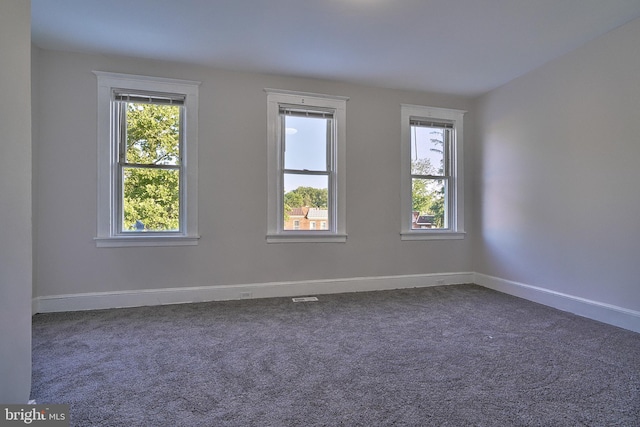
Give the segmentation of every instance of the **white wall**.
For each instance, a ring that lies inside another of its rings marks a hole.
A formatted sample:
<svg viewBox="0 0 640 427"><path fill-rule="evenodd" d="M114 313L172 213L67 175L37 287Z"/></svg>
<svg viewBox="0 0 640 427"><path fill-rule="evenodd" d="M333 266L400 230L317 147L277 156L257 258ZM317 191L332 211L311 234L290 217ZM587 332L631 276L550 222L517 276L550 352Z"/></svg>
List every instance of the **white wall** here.
<svg viewBox="0 0 640 427"><path fill-rule="evenodd" d="M532 72L482 97L478 102L478 148L475 165L477 180L474 186L478 213L475 270L484 274L638 312L640 307L640 20L635 20Z"/></svg>
<svg viewBox="0 0 640 427"><path fill-rule="evenodd" d="M470 100L450 96L390 90L325 81L243 73L137 59L66 53L42 50L38 52L37 88L38 138L34 156L37 173L36 260L37 296L181 287L206 286L469 271L471 264L469 239L454 241L405 242L400 241L400 148L400 103L467 109ZM198 246L173 248L96 248L93 239L96 234L96 78L92 70L159 76L202 81L200 96L199 165L199 223L202 237ZM347 243L266 244L266 95L263 88L276 88L348 96L347 109Z"/></svg>
<svg viewBox="0 0 640 427"><path fill-rule="evenodd" d="M31 139L30 38L30 1L2 1L0 6L0 91L2 98L0 105L0 217L2 221L0 228L0 403L26 403L29 398L31 379L31 315L32 269L31 178Z"/></svg>

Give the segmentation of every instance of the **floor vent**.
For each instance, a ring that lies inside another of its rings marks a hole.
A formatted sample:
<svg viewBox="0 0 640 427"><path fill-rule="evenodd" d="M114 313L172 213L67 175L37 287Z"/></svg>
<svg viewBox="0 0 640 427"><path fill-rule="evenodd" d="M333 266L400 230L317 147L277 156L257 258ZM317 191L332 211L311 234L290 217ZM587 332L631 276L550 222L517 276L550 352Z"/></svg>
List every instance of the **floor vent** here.
<svg viewBox="0 0 640 427"><path fill-rule="evenodd" d="M292 301L295 302L309 302L318 301L318 298L316 297L295 297L297 298L292 298Z"/></svg>

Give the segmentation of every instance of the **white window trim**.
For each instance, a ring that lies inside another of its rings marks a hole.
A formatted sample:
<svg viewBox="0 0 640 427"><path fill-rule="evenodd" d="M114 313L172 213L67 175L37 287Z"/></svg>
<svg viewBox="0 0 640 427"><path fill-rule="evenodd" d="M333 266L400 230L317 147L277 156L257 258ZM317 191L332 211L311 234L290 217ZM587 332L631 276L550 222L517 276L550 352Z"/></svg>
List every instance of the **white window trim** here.
<svg viewBox="0 0 640 427"><path fill-rule="evenodd" d="M268 189L267 234L266 239L268 243L332 242L345 242L347 238L346 223L346 102L349 98L345 97L274 89L265 89L267 96L267 113L268 177L267 181ZM336 127L333 151L333 163L334 167L329 182L333 186L330 192L333 198L329 205L333 208L329 215L332 220L330 230L303 231L283 230L282 220L283 214L282 168L280 152L280 131L279 108L280 104L297 105L311 108L315 107L329 108L335 111L334 115Z"/></svg>
<svg viewBox="0 0 640 427"><path fill-rule="evenodd" d="M413 105L401 104L401 224L401 240L431 240L464 239L465 235L464 226L464 195L463 154L463 117L466 111L460 110ZM455 134L451 146L450 154L451 158L451 179L448 198L448 211L450 228L446 230L438 229L411 229L412 206L411 153L411 142L410 121L411 117L420 117L453 122Z"/></svg>
<svg viewBox="0 0 640 427"><path fill-rule="evenodd" d="M98 217L96 247L150 246L174 246L197 245L199 237L198 230L198 207L197 203L198 185L198 90L200 82L174 79L94 71L98 82L98 135L97 139L98 147ZM160 233L134 233L123 235L117 229L116 215L118 214L117 205L117 152L112 140L111 100L113 88L181 94L186 95L185 106L184 141L182 156L185 167L181 189L182 195L181 216L184 220L182 232Z"/></svg>

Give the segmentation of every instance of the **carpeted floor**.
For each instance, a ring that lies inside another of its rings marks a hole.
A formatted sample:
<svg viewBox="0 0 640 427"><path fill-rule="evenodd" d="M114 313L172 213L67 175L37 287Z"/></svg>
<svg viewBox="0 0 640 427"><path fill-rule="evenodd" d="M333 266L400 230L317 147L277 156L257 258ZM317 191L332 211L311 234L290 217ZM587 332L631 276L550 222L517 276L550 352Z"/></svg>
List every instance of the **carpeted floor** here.
<svg viewBox="0 0 640 427"><path fill-rule="evenodd" d="M290 298L249 300L36 315L33 319L33 398L39 403L70 403L72 426L530 426L640 426L640 334L586 319L473 285L459 285L416 289L319 296L319 302L293 303Z"/></svg>

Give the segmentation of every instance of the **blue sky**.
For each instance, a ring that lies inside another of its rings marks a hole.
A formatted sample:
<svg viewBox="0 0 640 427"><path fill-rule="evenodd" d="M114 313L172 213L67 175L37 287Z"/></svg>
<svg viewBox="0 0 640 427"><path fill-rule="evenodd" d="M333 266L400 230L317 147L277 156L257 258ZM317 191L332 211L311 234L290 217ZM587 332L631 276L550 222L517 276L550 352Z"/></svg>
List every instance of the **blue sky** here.
<svg viewBox="0 0 640 427"><path fill-rule="evenodd" d="M326 171L327 150L326 119L286 116L285 168L290 169L321 171ZM321 176L289 175L285 175L284 186L285 193L301 186L308 186L318 188L327 188L327 176Z"/></svg>

